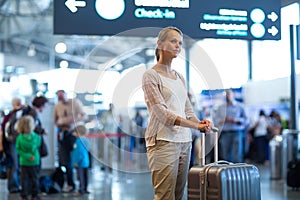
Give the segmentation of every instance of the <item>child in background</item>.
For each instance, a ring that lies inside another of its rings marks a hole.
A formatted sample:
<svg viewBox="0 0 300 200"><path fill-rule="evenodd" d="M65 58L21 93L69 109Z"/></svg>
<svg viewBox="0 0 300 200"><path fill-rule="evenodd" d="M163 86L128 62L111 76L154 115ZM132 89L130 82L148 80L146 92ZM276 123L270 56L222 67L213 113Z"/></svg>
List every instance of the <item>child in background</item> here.
<svg viewBox="0 0 300 200"><path fill-rule="evenodd" d="M86 127L83 125L77 125L74 130L76 138L78 139L76 139L72 153L72 164L76 169L77 175L77 179L78 179L80 184L78 194L81 195L88 193L89 193L87 189L88 181L88 170L90 163L89 157L89 153L90 143L87 137L86 138L87 131Z"/></svg>
<svg viewBox="0 0 300 200"><path fill-rule="evenodd" d="M19 156L19 161L21 168L21 184L22 188L21 193L21 199L27 200L29 192L31 191L32 200L38 199L38 191L39 185L38 187L39 168L40 160L39 147L41 144L41 140L40 136L33 131L35 127L34 120L31 116L27 115L20 118L17 123L17 129L18 133L21 133L17 136L16 143L16 150Z"/></svg>

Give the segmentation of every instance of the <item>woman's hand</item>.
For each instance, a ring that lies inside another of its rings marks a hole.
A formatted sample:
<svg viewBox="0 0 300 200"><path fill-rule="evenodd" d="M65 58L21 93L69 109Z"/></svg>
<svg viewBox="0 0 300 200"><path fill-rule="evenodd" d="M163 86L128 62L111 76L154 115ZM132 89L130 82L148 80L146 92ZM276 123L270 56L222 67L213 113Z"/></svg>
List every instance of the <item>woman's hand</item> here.
<svg viewBox="0 0 300 200"><path fill-rule="evenodd" d="M206 133L210 132L210 131L213 126L213 125L209 120L205 119L201 121L200 122L198 126L198 130L202 131L202 132Z"/></svg>

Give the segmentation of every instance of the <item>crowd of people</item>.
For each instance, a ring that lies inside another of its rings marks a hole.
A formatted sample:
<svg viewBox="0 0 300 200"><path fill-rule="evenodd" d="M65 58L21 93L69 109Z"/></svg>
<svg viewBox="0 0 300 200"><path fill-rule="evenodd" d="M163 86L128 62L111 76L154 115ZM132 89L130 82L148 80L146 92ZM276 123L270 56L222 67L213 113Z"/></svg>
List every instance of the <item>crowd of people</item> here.
<svg viewBox="0 0 300 200"><path fill-rule="evenodd" d="M256 163L261 164L269 164L269 141L277 135L281 135L283 129L287 129L288 125L285 120L282 119L280 113L273 109L268 116L264 109L259 110L259 111L258 117L255 121L247 130L247 140L249 147L248 152L247 150L246 158Z"/></svg>
<svg viewBox="0 0 300 200"><path fill-rule="evenodd" d="M12 108L10 112L3 116L1 124L1 139L0 150L1 160L5 157L7 169L6 177L7 179L7 188L10 193L20 193L21 199L28 199L29 195L33 199L38 199L40 190L39 182L42 165L42 157L47 156L49 150L44 140L44 135L49 133L44 127L39 115L43 112L49 101L45 96L35 96L30 103L26 104L19 98L12 98ZM56 134L58 146L59 169L63 167L66 171L66 180L68 186L67 192L75 192L76 188L73 178L73 168L76 168L78 178L80 185L76 194L82 195L88 192L87 188L88 178L87 168L90 166L89 147L89 140L85 137L88 131L85 125L87 116L83 110L83 105L78 99L68 99L66 92L63 89L56 92L58 101L54 107L54 122L57 129Z"/></svg>
<svg viewBox="0 0 300 200"><path fill-rule="evenodd" d="M8 114L4 116L1 126L2 140L2 144L3 148L2 155L5 153L6 160L8 165L9 165L7 173L8 183L8 190L12 193L21 191L21 182L19 174L21 160L24 161L20 156L22 152L17 143L19 137L24 132L19 132L19 130L25 130L29 131L33 128L32 131L26 133L35 132L39 137L41 141L38 149L39 153L39 156L47 156L47 149L41 149L43 141L43 135L48 133L43 127L41 121L39 117L39 113L43 111L48 101L48 99L42 96L37 96L32 100L31 105L24 105L20 98L13 98L12 103L13 108ZM33 121L33 127L28 128L19 127L20 120L24 116L30 116ZM38 162L37 169L37 173L41 170L41 163L39 157L31 162Z"/></svg>
<svg viewBox="0 0 300 200"><path fill-rule="evenodd" d="M215 105L211 108L205 107L202 112L203 117L213 120L215 126L219 128L220 132L218 143L219 149L219 160L225 160L236 163L239 162L252 162L258 164L263 164L268 165L269 161L269 142L274 136L282 134L283 129L288 129L288 121L282 118L279 111L275 109L271 109L269 114L267 114L268 109L259 108L256 112L258 116L249 114L249 109L242 103L236 100L235 94L232 89L225 89L225 102L220 105ZM211 152L207 152L206 159L209 163L213 161L213 156L212 147L210 147ZM198 160L191 165L199 164ZM199 146L199 142L194 144ZM195 157L200 156L195 153ZM253 109L251 113L253 113Z"/></svg>
<svg viewBox="0 0 300 200"><path fill-rule="evenodd" d="M88 132L86 125L88 121L88 117L84 111L82 102L76 98L69 99L65 90L58 90L56 93L57 101L53 108L53 118L55 129L53 137L57 139L57 152L53 152L53 148L49 150L43 136L49 134L47 129L45 129L40 116L50 101L45 96L35 96L29 103L25 103L23 99L16 97L11 100L12 108L7 115L3 113L1 120L0 151L0 160L5 157L7 170L4 178L7 178L7 188L10 193L20 193L22 199L26 199L31 195L33 199L38 198L37 194L41 191L41 178L45 178L41 175L42 163L42 158L47 156L49 152L58 154L58 166L50 177L61 187L61 191L81 195L88 193L88 169L91 165L90 143L86 136ZM111 134L120 133L121 118L114 110L114 105L110 104L109 109L102 112L98 119L101 133ZM137 143L144 143L144 120L142 115L137 111L130 125L134 139L130 146L135 148ZM105 154L105 158L98 155L104 162L106 167L110 172L112 171L111 148L105 149L105 144L100 144L104 147L101 152ZM108 145L112 145L119 146L118 138L112 137L108 137L110 141ZM77 189L74 178L73 169L76 169L76 173L79 184ZM32 144L31 150L27 145ZM33 186L28 188L28 183ZM23 123L22 127L17 127Z"/></svg>

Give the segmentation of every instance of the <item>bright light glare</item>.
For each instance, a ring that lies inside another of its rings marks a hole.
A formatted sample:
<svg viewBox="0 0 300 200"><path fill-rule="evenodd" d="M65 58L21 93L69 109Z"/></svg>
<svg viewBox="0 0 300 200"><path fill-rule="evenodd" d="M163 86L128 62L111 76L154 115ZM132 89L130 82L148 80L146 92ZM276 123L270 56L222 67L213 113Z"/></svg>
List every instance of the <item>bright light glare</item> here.
<svg viewBox="0 0 300 200"><path fill-rule="evenodd" d="M68 68L69 64L68 61L64 60L62 60L59 65L61 69L62 68Z"/></svg>
<svg viewBox="0 0 300 200"><path fill-rule="evenodd" d="M60 42L55 45L55 49L56 53L65 53L67 51L67 47L65 43L61 42Z"/></svg>
<svg viewBox="0 0 300 200"><path fill-rule="evenodd" d="M299 23L299 3L294 3L292 4L291 4L287 6L282 8L281 11L282 20L288 21L289 24L298 25Z"/></svg>
<svg viewBox="0 0 300 200"><path fill-rule="evenodd" d="M113 20L118 18L124 13L125 9L125 4L124 0L108 0L110 1L104 0L96 0L95 5L96 10L98 14L98 15L107 20Z"/></svg>

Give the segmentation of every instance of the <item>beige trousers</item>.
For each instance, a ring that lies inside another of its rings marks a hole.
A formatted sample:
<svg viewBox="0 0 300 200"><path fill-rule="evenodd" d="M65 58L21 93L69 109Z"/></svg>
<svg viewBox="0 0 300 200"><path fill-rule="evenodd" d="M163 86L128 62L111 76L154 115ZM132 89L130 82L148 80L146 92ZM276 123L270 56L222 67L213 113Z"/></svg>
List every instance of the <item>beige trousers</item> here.
<svg viewBox="0 0 300 200"><path fill-rule="evenodd" d="M147 147L147 154L148 158L149 166L152 176L152 184L154 188L154 200L181 200L183 196L188 174L190 158L191 150L191 142L185 143L177 143L159 140L157 140L155 146Z"/></svg>

